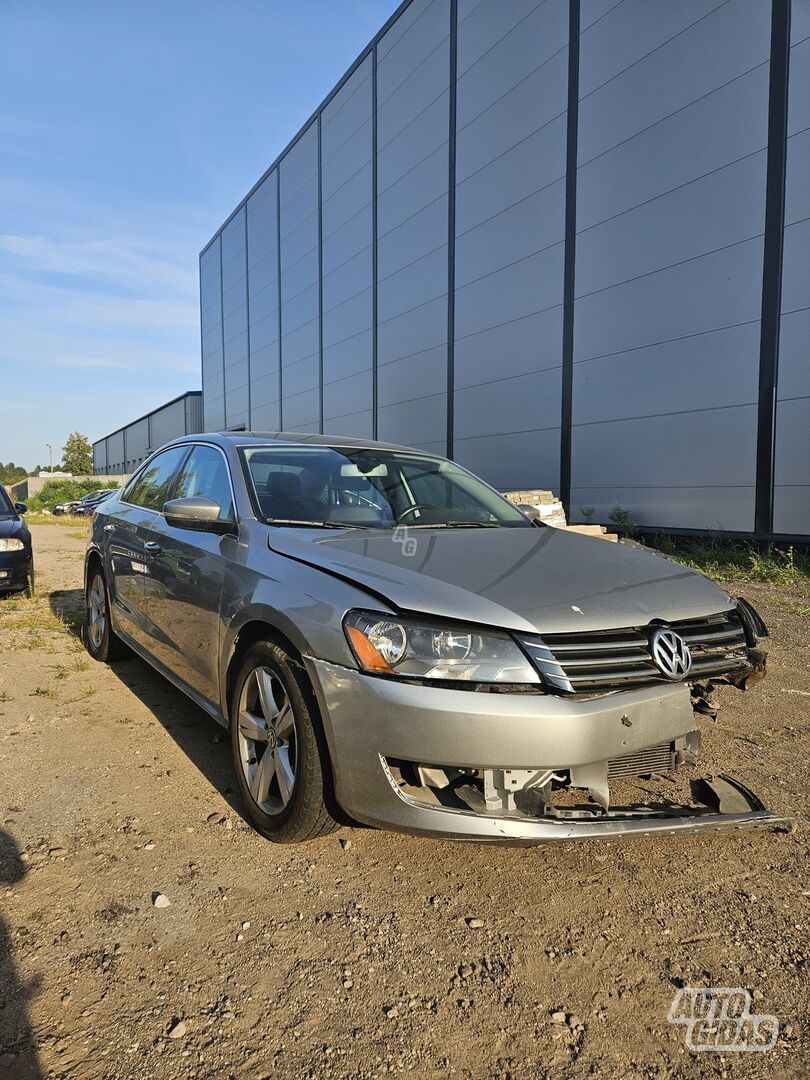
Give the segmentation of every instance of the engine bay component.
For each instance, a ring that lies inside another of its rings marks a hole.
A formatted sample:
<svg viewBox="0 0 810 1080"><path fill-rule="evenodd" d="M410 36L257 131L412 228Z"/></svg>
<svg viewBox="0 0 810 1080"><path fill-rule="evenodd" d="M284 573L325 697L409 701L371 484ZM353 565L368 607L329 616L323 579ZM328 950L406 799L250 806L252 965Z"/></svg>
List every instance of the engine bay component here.
<svg viewBox="0 0 810 1080"><path fill-rule="evenodd" d="M794 830L795 821L770 814L754 794L731 777L722 775L693 779L682 777L696 762L702 740L698 729L679 739L612 760L580 765L567 770L463 768L385 759L387 776L403 799L425 806L454 810L494 818L587 824L600 821L629 822L656 819L683 819L683 825L700 824L719 828L778 827Z"/></svg>

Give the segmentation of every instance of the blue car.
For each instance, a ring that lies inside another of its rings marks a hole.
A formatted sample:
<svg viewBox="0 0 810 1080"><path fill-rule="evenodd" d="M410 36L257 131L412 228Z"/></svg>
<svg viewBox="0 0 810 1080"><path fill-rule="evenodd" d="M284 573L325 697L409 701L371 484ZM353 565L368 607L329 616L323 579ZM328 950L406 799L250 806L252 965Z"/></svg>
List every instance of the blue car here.
<svg viewBox="0 0 810 1080"><path fill-rule="evenodd" d="M0 484L0 594L18 591L33 592L33 580L34 572L31 534L22 516L28 508L23 504L13 502L5 488Z"/></svg>

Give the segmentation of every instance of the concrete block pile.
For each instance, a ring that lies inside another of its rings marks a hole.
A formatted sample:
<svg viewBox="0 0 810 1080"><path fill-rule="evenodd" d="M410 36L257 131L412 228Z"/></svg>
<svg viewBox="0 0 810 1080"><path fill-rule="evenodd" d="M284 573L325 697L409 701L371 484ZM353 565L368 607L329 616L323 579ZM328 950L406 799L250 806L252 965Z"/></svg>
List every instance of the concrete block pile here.
<svg viewBox="0 0 810 1080"><path fill-rule="evenodd" d="M568 525L562 503L551 491L540 489L526 490L503 492L506 498L520 507L532 517L538 518L545 524L555 527L616 542L618 538L617 534L608 532L606 526L595 524Z"/></svg>

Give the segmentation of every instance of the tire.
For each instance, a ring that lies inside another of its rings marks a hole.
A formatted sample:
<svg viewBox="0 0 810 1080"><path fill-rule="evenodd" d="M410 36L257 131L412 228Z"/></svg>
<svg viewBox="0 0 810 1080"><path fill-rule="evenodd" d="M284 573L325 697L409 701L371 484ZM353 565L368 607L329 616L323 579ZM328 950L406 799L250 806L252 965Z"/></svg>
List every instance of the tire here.
<svg viewBox="0 0 810 1080"><path fill-rule="evenodd" d="M28 573L26 587L23 594L29 599L33 599L35 596L35 572L33 562L32 562L29 574Z"/></svg>
<svg viewBox="0 0 810 1080"><path fill-rule="evenodd" d="M300 843L328 834L340 825L328 808L332 798L328 753L323 740L311 687L299 664L279 645L271 641L260 641L250 647L241 663L230 704L232 757L238 785L250 821L260 834L277 843Z"/></svg>
<svg viewBox="0 0 810 1080"><path fill-rule="evenodd" d="M128 658L130 654L128 649L111 628L109 609L109 595L104 574L98 563L94 561L89 568L85 591L86 610L87 614L85 642L88 651L92 658L102 663Z"/></svg>

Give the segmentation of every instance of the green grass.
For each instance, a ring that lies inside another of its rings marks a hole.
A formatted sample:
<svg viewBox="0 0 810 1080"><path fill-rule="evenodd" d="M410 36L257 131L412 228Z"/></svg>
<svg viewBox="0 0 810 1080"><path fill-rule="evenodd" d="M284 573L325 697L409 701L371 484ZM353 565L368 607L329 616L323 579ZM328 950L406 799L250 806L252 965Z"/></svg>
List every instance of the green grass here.
<svg viewBox="0 0 810 1080"><path fill-rule="evenodd" d="M707 538L676 538L661 533L644 539L648 544L677 561L702 572L713 579L742 581L780 586L790 586L810 582L810 552L796 550L792 546L782 547L772 544L757 544L746 541L735 541L721 535Z"/></svg>
<svg viewBox="0 0 810 1080"><path fill-rule="evenodd" d="M31 696L42 697L50 699L53 699L57 696L54 690L38 686L28 695Z"/></svg>
<svg viewBox="0 0 810 1080"><path fill-rule="evenodd" d="M24 516L27 524L42 525L46 525L69 526L74 528L80 525L87 525L89 529L89 519L87 517L72 515L56 515L29 511Z"/></svg>
<svg viewBox="0 0 810 1080"><path fill-rule="evenodd" d="M30 498L28 505L32 513L46 509L52 509L57 504L73 500L77 500L90 493L101 489L106 486L118 487L118 483L106 485L98 478L87 480L81 480L68 477L51 480L45 483L41 490Z"/></svg>

